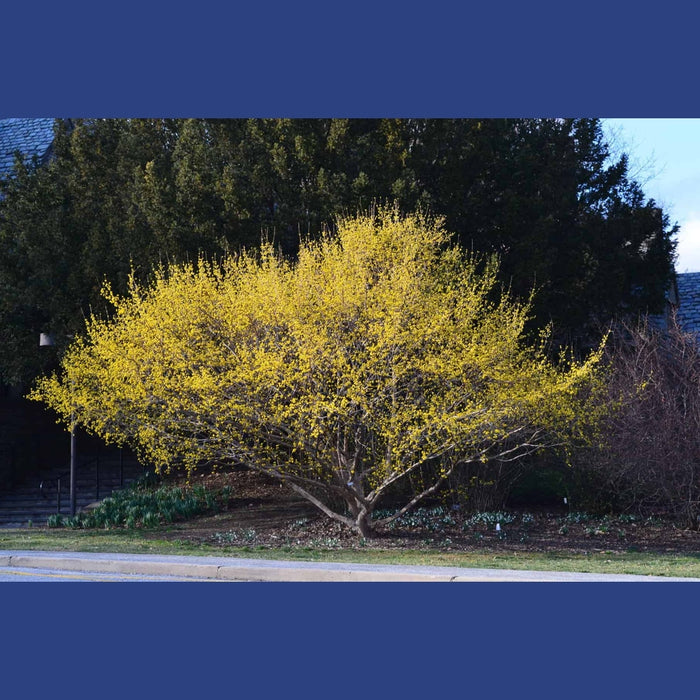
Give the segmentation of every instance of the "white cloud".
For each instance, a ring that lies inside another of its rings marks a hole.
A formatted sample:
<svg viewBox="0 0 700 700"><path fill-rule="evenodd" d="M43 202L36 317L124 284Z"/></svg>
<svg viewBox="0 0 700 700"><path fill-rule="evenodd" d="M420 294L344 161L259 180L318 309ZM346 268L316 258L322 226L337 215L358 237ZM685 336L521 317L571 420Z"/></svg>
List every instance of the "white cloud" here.
<svg viewBox="0 0 700 700"><path fill-rule="evenodd" d="M681 223L678 238L676 271L680 273L689 272L700 272L700 216Z"/></svg>

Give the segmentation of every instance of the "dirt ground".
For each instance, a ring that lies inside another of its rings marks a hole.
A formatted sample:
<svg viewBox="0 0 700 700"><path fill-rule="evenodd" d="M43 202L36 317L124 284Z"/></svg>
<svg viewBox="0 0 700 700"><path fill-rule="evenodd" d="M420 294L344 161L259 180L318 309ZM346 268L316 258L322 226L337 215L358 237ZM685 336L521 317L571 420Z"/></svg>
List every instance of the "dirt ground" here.
<svg viewBox="0 0 700 700"><path fill-rule="evenodd" d="M164 534L161 529L154 537L224 546L303 547L346 549L375 547L383 549L402 548L454 551L523 551L586 553L600 551L621 552L630 551L670 553L700 553L700 533L657 518L626 515L591 516L565 510L509 510L499 514L486 513L474 515L448 505L432 503L416 511L399 523L378 533L377 537L364 541L339 523L331 520L284 485L248 471L233 470L226 473L194 477L192 484L202 483L214 489L229 485L233 494L224 512L174 524Z"/></svg>

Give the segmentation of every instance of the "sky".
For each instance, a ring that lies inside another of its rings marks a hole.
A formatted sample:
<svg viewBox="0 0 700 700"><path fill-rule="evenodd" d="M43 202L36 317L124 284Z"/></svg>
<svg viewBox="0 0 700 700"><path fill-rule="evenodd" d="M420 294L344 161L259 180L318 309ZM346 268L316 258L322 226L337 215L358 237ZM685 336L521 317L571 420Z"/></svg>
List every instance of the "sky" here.
<svg viewBox="0 0 700 700"><path fill-rule="evenodd" d="M630 158L630 173L641 185L646 196L655 200L669 216L671 224L679 223L676 272L700 272L700 119L666 119L603 119L603 125L610 145L628 154Z"/></svg>

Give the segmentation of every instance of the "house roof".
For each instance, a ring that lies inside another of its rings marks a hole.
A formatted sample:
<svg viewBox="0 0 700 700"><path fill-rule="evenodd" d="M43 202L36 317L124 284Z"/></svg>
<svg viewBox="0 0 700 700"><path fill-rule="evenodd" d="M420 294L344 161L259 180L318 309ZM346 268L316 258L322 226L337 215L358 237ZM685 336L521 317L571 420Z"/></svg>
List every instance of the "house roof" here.
<svg viewBox="0 0 700 700"><path fill-rule="evenodd" d="M14 168L15 154L18 150L28 161L35 155L41 163L48 158L54 137L53 125L55 120L51 118L9 118L0 120L0 178L7 176Z"/></svg>
<svg viewBox="0 0 700 700"><path fill-rule="evenodd" d="M681 328L686 331L694 333L700 337L700 272L682 273L676 275L679 303L677 310L677 319Z"/></svg>

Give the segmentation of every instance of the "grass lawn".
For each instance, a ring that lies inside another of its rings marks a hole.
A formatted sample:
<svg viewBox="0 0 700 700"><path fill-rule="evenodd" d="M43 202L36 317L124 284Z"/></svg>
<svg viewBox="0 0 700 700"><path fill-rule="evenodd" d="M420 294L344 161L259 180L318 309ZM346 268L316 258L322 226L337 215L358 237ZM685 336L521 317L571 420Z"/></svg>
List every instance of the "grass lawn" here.
<svg viewBox="0 0 700 700"><path fill-rule="evenodd" d="M509 552L484 549L472 552L432 550L428 548L414 549L386 549L357 547L352 549L328 549L306 546L284 546L276 548L265 546L218 546L173 539L171 529L164 527L149 529L79 530L42 528L0 529L0 550L28 550L168 554L203 556L224 556L271 559L462 567L629 574L700 578L700 554L683 554L648 552L593 551L585 554L562 551L538 552Z"/></svg>

